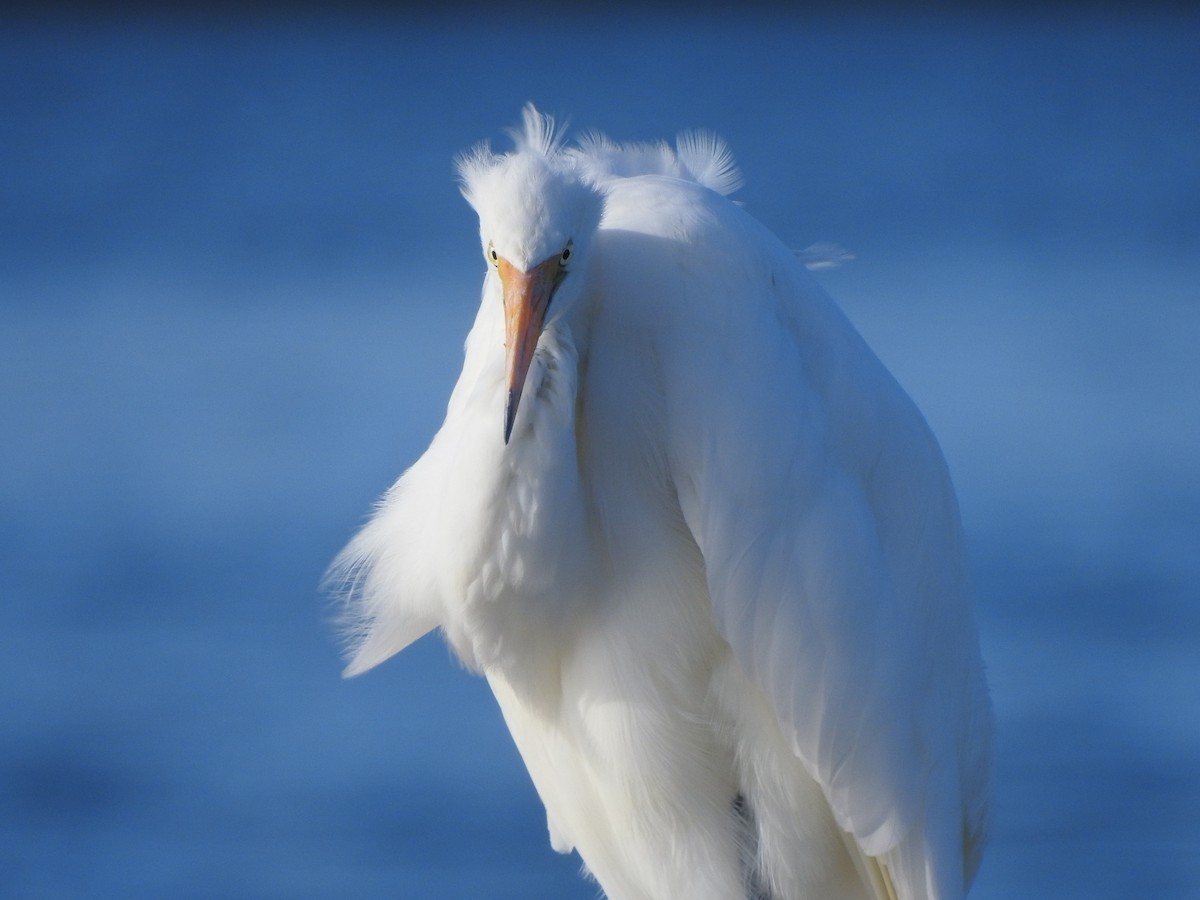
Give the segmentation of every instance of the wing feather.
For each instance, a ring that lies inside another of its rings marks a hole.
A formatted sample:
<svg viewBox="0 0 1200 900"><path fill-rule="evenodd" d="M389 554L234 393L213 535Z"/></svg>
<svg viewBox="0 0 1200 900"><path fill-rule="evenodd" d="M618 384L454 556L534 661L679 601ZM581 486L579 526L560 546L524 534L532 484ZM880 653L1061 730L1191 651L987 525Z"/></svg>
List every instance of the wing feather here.
<svg viewBox="0 0 1200 900"><path fill-rule="evenodd" d="M343 674L349 678L371 669L433 629L446 626L446 606L463 597L478 565L480 545L487 530L481 518L487 508L474 498L490 496L498 467L473 458L498 443L494 418L480 413L495 408L487 392L498 394L500 366L489 361L488 317L498 315L495 304L483 303L465 346L464 367L449 401L446 419L423 455L406 471L380 500L371 518L334 561L324 581L344 600L341 621L349 661Z"/></svg>
<svg viewBox="0 0 1200 900"><path fill-rule="evenodd" d="M379 504L373 518L340 553L331 566L324 582L342 598L341 630L346 641L348 662L343 674L347 679L369 670L405 648L440 624L440 617L433 600L437 595L433 586L414 583L422 574L419 568L409 565L409 559L421 559L420 549L423 539L419 500L412 497L413 489L420 493L424 468L419 461L393 487Z"/></svg>
<svg viewBox="0 0 1200 900"><path fill-rule="evenodd" d="M653 178L629 181L611 195L605 227L654 235L664 282L623 287L658 304L646 327L657 329L664 405L663 437L683 517L703 556L715 620L743 669L766 692L800 760L823 789L836 821L853 839L883 898L957 898L964 892L963 833L981 831L980 802L964 802L964 793L986 793L986 751L989 715L976 640L965 594L956 503L939 450L919 413L847 321L785 247L729 201L676 182Z"/></svg>

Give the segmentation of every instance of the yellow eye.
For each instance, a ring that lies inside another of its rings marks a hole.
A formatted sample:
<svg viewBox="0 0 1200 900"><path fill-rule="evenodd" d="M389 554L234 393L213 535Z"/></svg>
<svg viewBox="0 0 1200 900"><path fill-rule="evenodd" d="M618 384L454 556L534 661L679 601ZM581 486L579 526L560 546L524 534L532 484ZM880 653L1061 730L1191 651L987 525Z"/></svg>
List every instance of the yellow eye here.
<svg viewBox="0 0 1200 900"><path fill-rule="evenodd" d="M559 262L561 266L566 266L572 255L572 247L569 243L561 252Z"/></svg>
<svg viewBox="0 0 1200 900"><path fill-rule="evenodd" d="M499 257L497 252L493 246L489 244L488 253L488 257L492 264L495 265L499 263Z"/></svg>

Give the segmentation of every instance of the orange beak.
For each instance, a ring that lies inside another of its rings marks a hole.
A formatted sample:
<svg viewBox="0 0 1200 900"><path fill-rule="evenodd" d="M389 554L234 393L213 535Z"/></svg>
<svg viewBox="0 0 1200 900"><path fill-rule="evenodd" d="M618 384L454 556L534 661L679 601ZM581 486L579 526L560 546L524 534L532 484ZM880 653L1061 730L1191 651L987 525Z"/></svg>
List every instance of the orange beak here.
<svg viewBox="0 0 1200 900"><path fill-rule="evenodd" d="M505 444L509 441L523 388L538 340L542 330L547 309L562 272L557 255L525 272L521 271L501 257L497 265L502 285L506 324L506 355L507 397L504 434Z"/></svg>

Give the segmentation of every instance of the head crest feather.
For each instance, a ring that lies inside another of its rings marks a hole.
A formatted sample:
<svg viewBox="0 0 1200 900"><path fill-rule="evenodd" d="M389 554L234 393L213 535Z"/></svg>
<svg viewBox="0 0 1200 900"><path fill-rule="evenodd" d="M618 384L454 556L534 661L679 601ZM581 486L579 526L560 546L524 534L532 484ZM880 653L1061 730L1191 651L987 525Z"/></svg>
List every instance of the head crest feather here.
<svg viewBox="0 0 1200 900"><path fill-rule="evenodd" d="M522 108L522 126L507 129L506 133L512 138L517 152L531 152L547 157L554 155L561 151L564 143L567 123L558 124L554 116L539 112L530 101Z"/></svg>

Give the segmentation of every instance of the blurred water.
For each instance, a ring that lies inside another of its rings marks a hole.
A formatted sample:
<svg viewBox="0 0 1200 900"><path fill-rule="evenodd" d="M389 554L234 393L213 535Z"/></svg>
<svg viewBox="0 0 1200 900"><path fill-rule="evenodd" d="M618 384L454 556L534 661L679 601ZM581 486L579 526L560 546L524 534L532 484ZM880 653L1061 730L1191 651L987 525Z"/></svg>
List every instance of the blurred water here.
<svg viewBox="0 0 1200 900"><path fill-rule="evenodd" d="M745 205L789 242L837 241L858 259L821 277L929 415L955 471L971 540L982 630L1000 722L994 837L974 897L1200 897L1200 468L1200 361L1200 16L1179 12L902 17L877 11L788 19L765 7L747 13L580 18L529 11L455 10L430 20L353 13L29 18L0 31L0 580L0 684L0 895L17 897L130 896L594 897L575 860L549 851L539 806L487 691L430 639L362 679L343 683L317 579L381 490L421 452L441 418L477 297L480 270L472 216L453 186L452 155L512 122L526 99L622 138L655 138L700 125L726 135L746 172Z"/></svg>

